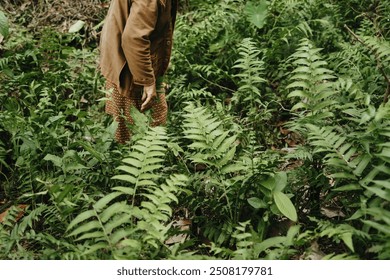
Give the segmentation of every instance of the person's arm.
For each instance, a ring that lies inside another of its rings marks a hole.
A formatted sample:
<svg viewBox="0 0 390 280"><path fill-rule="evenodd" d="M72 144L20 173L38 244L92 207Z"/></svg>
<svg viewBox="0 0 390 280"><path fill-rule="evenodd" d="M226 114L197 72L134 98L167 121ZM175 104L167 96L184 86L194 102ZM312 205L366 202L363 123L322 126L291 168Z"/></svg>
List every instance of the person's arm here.
<svg viewBox="0 0 390 280"><path fill-rule="evenodd" d="M143 103L141 109L143 111L150 101L156 94L156 82L152 65L150 46L150 34L154 31L158 15L158 0L132 0L129 17L128 17L125 28L122 35L122 48L124 52L128 66L132 74L134 84L144 86L144 93L142 99Z"/></svg>

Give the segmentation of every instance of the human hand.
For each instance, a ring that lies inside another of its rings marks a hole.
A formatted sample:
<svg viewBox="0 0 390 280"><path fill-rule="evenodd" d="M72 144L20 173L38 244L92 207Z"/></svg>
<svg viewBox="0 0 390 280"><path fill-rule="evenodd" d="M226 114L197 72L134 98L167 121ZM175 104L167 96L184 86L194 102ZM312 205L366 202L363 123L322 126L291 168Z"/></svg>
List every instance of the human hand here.
<svg viewBox="0 0 390 280"><path fill-rule="evenodd" d="M153 98L157 96L156 87L156 86L157 85L153 84L149 86L144 86L142 100L141 111L144 111L148 106Z"/></svg>

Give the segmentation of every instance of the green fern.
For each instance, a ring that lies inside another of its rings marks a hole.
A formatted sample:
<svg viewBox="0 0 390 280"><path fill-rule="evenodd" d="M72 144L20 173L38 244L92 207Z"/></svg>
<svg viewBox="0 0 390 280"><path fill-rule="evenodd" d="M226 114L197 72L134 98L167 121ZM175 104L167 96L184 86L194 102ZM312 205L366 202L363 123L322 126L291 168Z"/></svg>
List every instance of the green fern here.
<svg viewBox="0 0 390 280"><path fill-rule="evenodd" d="M318 127L313 125L307 124L309 131L309 138L311 145L315 146L314 151L316 153L325 153L324 162L328 165L334 167L334 173L330 173L332 178L348 179L357 182L371 161L372 157L367 153L363 153L363 149L359 149L359 146L349 141L353 140L348 138L339 131L334 131L333 128L327 127Z"/></svg>
<svg viewBox="0 0 390 280"><path fill-rule="evenodd" d="M135 198L139 188L145 188L149 186L156 186L155 181L160 177L155 172L163 167L162 163L164 160L166 150L167 138L164 128L160 127L157 127L147 131L145 136L137 141L132 147L132 152L122 161L127 164L119 166L118 169L126 173L122 175L117 175L112 178L122 180L126 182L130 182L133 186L119 189L114 190L119 190L132 196L132 206L135 202Z"/></svg>
<svg viewBox="0 0 390 280"><path fill-rule="evenodd" d="M390 202L390 186L388 182L390 178L390 149L388 144L390 135L388 121L390 110L389 103L376 109L372 105L358 114L352 114L354 122L350 124L353 128L349 133L339 129L335 129L331 127L321 127L307 124L309 142L314 148L314 153L321 155L325 166L324 171L333 181L332 190L340 194L348 192L352 194L344 203L358 203L353 194L360 194L361 208L349 219L354 220L365 217L362 221L365 225L362 230L345 225L350 232L340 236L349 248L353 251L352 238L351 232L365 233L376 231L378 234L373 242L378 244L371 249L381 256L389 256L388 237L390 235L389 216L386 210L380 210L379 206L387 208ZM361 123L365 124L366 130L361 127ZM349 205L344 205L351 210L354 209ZM342 228L337 228L335 232L339 232ZM360 237L368 239L367 235ZM320 232L327 232L323 228Z"/></svg>
<svg viewBox="0 0 390 280"><path fill-rule="evenodd" d="M261 51L256 46L252 39L247 38L243 40L238 49L240 57L232 68L239 68L240 72L234 76L239 78L239 87L237 92L232 96L232 103L236 105L250 104L250 108L258 113L259 108L264 109L268 106L262 102L266 101L263 100L260 86L267 81L261 77L264 70L264 62L259 57Z"/></svg>
<svg viewBox="0 0 390 280"><path fill-rule="evenodd" d="M151 187L140 195L144 198L139 207L128 204L126 200L115 201L123 195L128 195L127 191L121 187L115 188L120 190L109 194L105 196L92 205L92 209L86 211L78 215L68 226L69 237L75 237L77 242L83 242L84 252L80 252L82 256L91 258L104 258L111 255L115 258L119 259L146 258L153 258L155 254L160 254L164 252L164 242L168 237L168 232L171 226L169 220L172 215L172 210L170 206L171 202L179 202L175 194L180 192L180 188L186 185L187 178L182 175L172 175L166 182L160 186ZM101 252L96 255L96 251Z"/></svg>
<svg viewBox="0 0 390 280"><path fill-rule="evenodd" d="M127 165L121 165L117 169L125 173L112 177L131 185L114 187L112 192L92 204L92 208L78 215L68 226L69 237L74 237L79 242L84 242L84 251L83 256L106 256L101 254L107 251L115 258L123 259L132 258L154 258L156 254L161 254L164 250L164 242L167 238L171 225L169 221L172 215L171 202L179 203L176 195L186 183L187 177L183 175L173 175L162 184L157 184L160 178L155 172L161 169L166 150L167 140L165 129L161 127L156 127L148 130L143 138L135 142L129 155L123 161ZM132 197L132 203L128 204L128 196ZM144 250L149 254L142 257ZM136 206L136 196L138 201L140 206Z"/></svg>
<svg viewBox="0 0 390 280"><path fill-rule="evenodd" d="M296 68L292 71L291 82L286 88L289 89L293 89L293 91L289 93L288 97L299 101L290 109L297 112L298 122L309 123L318 123L333 116L331 109L336 103L333 97L337 92L333 90L334 84L333 80L335 77L332 71L324 67L328 63L322 59L319 53L322 49L315 48L311 42L307 39L302 39L297 50L291 57L292 63Z"/></svg>
<svg viewBox="0 0 390 280"><path fill-rule="evenodd" d="M298 235L300 227L298 226L292 226L287 232L286 236L279 236L268 238L262 241L261 235L254 230L249 221L242 222L237 226L232 234L233 239L232 242L235 246L233 249L229 248L221 247L214 243L211 244L211 251L216 255L225 259L238 259L251 260L260 258L273 260L278 259L285 259L291 256L297 252L293 247Z"/></svg>
<svg viewBox="0 0 390 280"><path fill-rule="evenodd" d="M194 152L188 158L195 163L202 163L214 168L223 173L233 171L234 167L232 164L236 151L237 143L236 145L237 135L229 136L229 131L224 131L222 122L215 117L204 107L196 107L192 102L183 109L186 111L185 117L185 121L183 125L185 138L192 142L187 147ZM237 170L241 169L242 167L237 166Z"/></svg>
<svg viewBox="0 0 390 280"><path fill-rule="evenodd" d="M368 37L366 36L361 39L363 42L370 50L374 54L377 64L377 68L382 76L384 77L386 86L387 87L384 94L383 103L387 103L389 99L390 93L390 70L389 72L390 64L390 46L389 42L385 40L381 40L375 37Z"/></svg>
<svg viewBox="0 0 390 280"><path fill-rule="evenodd" d="M366 239L366 240L370 239L370 235L360 230L358 230L352 226L347 224L341 224L335 225L328 221L320 221L313 218L312 220L317 222L318 226L316 230L318 231L318 237L327 237L333 239L334 242L338 243L341 241L353 252L355 252L355 248L353 240L353 237L357 237L363 240Z"/></svg>
<svg viewBox="0 0 390 280"><path fill-rule="evenodd" d="M386 69L388 65L389 67L390 61L390 44L389 42L382 39L382 40L376 37L366 36L362 37L363 41L376 56L379 60L385 63L387 63L384 66Z"/></svg>

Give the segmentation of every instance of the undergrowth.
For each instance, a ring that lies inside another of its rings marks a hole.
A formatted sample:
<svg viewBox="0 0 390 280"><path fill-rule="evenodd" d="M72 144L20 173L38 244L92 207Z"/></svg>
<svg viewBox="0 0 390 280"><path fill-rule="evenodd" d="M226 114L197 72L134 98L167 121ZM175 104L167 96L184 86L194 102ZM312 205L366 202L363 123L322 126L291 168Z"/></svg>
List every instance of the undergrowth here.
<svg viewBox="0 0 390 280"><path fill-rule="evenodd" d="M59 27L55 21L45 22L46 18L38 18L30 25L25 24L35 10L45 15L45 7L35 1L27 1L32 9L23 9L18 17L14 17L14 9L24 1L7 2L0 16L0 259L390 259L390 165L390 117L389 92L390 88L389 1L347 1L291 0L287 1L195 0L181 6L175 32L175 43L171 66L167 76L169 83L168 99L170 110L167 127L150 128L148 116L132 110L135 121L131 142L120 146L113 140L116 124L104 112L104 82L98 71L96 44L108 1L90 1L102 9L100 16L82 16L82 22Z"/></svg>

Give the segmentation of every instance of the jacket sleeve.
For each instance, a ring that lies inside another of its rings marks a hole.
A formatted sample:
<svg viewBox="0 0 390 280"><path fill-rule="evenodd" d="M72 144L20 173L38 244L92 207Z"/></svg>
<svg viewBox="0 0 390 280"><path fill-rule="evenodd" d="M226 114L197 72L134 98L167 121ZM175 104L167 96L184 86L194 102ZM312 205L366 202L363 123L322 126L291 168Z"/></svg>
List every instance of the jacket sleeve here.
<svg viewBox="0 0 390 280"><path fill-rule="evenodd" d="M146 86L152 85L155 81L154 71L153 70L151 56L151 47L150 36L154 29L157 21L158 13L158 0L132 0L129 17L128 17L125 28L122 35L122 48L126 58L127 63L132 74L134 84Z"/></svg>

